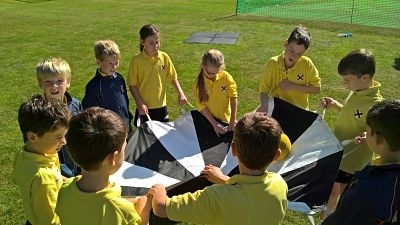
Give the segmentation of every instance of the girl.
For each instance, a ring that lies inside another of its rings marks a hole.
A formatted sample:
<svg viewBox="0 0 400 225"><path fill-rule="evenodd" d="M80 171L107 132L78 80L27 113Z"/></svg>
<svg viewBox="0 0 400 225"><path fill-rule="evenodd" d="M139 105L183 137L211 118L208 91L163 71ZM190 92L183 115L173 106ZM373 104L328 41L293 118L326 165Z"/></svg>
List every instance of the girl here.
<svg viewBox="0 0 400 225"><path fill-rule="evenodd" d="M142 123L148 120L146 115L149 115L151 119L163 122L169 122L169 117L166 102L166 83L171 82L178 94L178 102L181 106L186 103L187 99L181 87L177 78L177 73L171 60L167 53L159 51L160 45L160 31L155 25L151 24L142 27L139 32L140 36L140 52L138 55L134 56L130 63L127 82L131 93L135 99L136 105L136 109L134 121L134 125L137 127L137 121L139 117Z"/></svg>
<svg viewBox="0 0 400 225"><path fill-rule="evenodd" d="M237 105L237 90L236 83L228 72L224 71L225 67L224 58L223 54L219 50L211 49L203 54L202 61L200 67L200 71L196 79L194 86L194 93L196 97L198 110L203 116L205 116L212 126L216 134L219 136L229 131L233 131L236 123ZM227 126L223 125L224 123L229 125Z"/></svg>

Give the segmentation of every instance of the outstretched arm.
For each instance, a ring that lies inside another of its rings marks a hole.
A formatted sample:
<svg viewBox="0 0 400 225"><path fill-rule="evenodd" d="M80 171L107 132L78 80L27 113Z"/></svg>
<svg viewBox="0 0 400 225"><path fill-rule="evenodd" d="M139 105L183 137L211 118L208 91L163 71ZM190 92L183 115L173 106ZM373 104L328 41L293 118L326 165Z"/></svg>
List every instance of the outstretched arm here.
<svg viewBox="0 0 400 225"><path fill-rule="evenodd" d="M334 99L329 97L322 97L320 100L320 105L325 108L333 108L339 111L343 108L343 105Z"/></svg>

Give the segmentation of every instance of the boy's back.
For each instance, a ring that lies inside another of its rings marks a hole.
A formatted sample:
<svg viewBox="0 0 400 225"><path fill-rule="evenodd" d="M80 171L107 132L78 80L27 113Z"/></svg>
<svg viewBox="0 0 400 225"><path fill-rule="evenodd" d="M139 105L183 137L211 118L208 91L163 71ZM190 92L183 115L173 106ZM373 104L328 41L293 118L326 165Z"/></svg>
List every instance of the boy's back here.
<svg viewBox="0 0 400 225"><path fill-rule="evenodd" d="M282 177L274 173L269 172L261 176L235 175L230 178L227 184L216 184L194 193L187 193L179 196L175 196L167 201L167 214L170 219L181 221L189 221L202 224L251 224L253 225L280 224L284 217L287 206L286 193L287 195L287 186Z"/></svg>
<svg viewBox="0 0 400 225"><path fill-rule="evenodd" d="M235 175L228 179L222 184L215 184L193 193L188 193L168 198L165 188L160 184L156 184L150 189L149 194L153 196L152 201L153 210L154 214L160 217L167 217L173 220L198 223L203 224L217 224L221 225L240 224L263 224L276 225L281 224L286 212L287 206L287 194L288 188L286 183L281 176L275 173L266 171L269 164L274 160L279 158L281 152L279 147L282 131L277 121L263 113L252 112L244 115L238 122L235 127L234 136L234 140L232 144L232 155L237 158L239 167L240 174ZM207 173L203 172L204 175L207 179Z"/></svg>
<svg viewBox="0 0 400 225"><path fill-rule="evenodd" d="M114 183L109 185L107 188L97 192L84 192L79 190L77 182L81 179L81 176L76 176L69 184L65 185L60 189L58 199L59 203L56 210L60 215L60 219L63 224L71 225L76 224L94 225L125 224L140 224L140 218L136 211L133 203L121 197L121 187ZM83 210L80 206L84 206Z"/></svg>
<svg viewBox="0 0 400 225"><path fill-rule="evenodd" d="M117 225L140 224L142 220L135 208L135 204L121 197L121 187L115 183L109 181L109 176L117 171L121 166L124 160L124 151L126 147L126 142L128 127L120 116L113 111L98 107L92 107L72 118L69 124L68 131L66 135L68 148L71 156L74 160L82 169L82 174L70 179L71 183L63 186L60 190L56 210L57 214L59 215L61 224L65 225L88 224L108 224Z"/></svg>
<svg viewBox="0 0 400 225"><path fill-rule="evenodd" d="M350 182L343 193L341 198L335 211L325 219L323 225L336 224L346 225L361 224L365 225L382 224L400 224L400 186L398 182L400 179L400 164L389 164L391 165L376 166L368 165L362 170L355 173L355 179Z"/></svg>

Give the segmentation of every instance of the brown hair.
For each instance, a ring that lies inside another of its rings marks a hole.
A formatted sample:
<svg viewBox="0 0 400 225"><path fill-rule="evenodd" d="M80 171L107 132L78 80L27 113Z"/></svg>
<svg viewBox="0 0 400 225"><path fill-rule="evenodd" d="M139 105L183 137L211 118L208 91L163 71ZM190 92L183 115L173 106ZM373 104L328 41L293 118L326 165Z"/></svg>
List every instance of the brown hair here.
<svg viewBox="0 0 400 225"><path fill-rule="evenodd" d="M68 131L66 135L68 149L73 160L82 168L87 171L95 170L99 168L101 162L111 153L121 149L126 139L128 130L126 125L122 118L112 111L97 107L91 107L71 119Z"/></svg>
<svg viewBox="0 0 400 225"><path fill-rule="evenodd" d="M56 99L51 98L47 98L38 94L34 94L28 101L21 104L19 108L18 115L18 121L20 129L23 135L24 142L28 141L27 140L27 134L29 131L34 133L40 136L47 132L51 132L62 126L66 128L71 115L67 105L61 101Z"/></svg>
<svg viewBox="0 0 400 225"><path fill-rule="evenodd" d="M114 57L119 60L121 57L120 51L118 46L114 41L110 40L100 40L95 42L94 47L95 58L101 61L105 59L107 57Z"/></svg>
<svg viewBox="0 0 400 225"><path fill-rule="evenodd" d="M338 73L343 76L346 75L354 75L358 77L362 77L361 76L366 74L370 75L371 79L373 77L375 73L375 69L376 65L374 56L372 52L366 49L357 49L352 51L345 56L341 59L338 65Z"/></svg>
<svg viewBox="0 0 400 225"><path fill-rule="evenodd" d="M251 112L245 114L237 123L235 128L233 145L236 149L237 155L240 161L248 168L254 170L266 169L269 164L273 161L279 147L282 131L280 126L276 120L268 116L264 113L258 112Z"/></svg>
<svg viewBox="0 0 400 225"><path fill-rule="evenodd" d="M376 104L370 108L367 114L366 121L367 124L370 128L372 133L375 133L383 136L385 139L389 147L389 150L394 151L400 151L400 140L399 136L400 132L400 100L385 100Z"/></svg>
<svg viewBox="0 0 400 225"><path fill-rule="evenodd" d="M140 38L140 39L144 41L147 37L159 34L160 32L157 26L153 24L147 24L142 27L139 32ZM142 52L144 48L141 42L140 41L139 46L140 52Z"/></svg>
<svg viewBox="0 0 400 225"><path fill-rule="evenodd" d="M212 49L207 51L203 54L201 63L200 67L200 71L198 75L196 80L196 84L197 96L201 103L202 102L207 102L209 97L205 88L204 78L203 74L204 74L203 68L206 67L214 67L219 69L222 70L225 68L224 56L223 55L220 51L215 49Z"/></svg>

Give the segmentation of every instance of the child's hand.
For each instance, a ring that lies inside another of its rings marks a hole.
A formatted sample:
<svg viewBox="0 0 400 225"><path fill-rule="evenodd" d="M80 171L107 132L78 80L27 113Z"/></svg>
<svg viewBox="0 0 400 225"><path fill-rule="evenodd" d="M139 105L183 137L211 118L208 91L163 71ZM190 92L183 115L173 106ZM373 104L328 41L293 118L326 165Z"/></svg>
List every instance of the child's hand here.
<svg viewBox="0 0 400 225"><path fill-rule="evenodd" d="M187 100L187 99L184 93L182 92L181 91L178 95L178 104L181 106L185 104L186 104Z"/></svg>
<svg viewBox="0 0 400 225"><path fill-rule="evenodd" d="M288 80L289 79L285 79L281 81L278 86L279 86L280 89L285 92L288 91L292 90L293 88L293 83Z"/></svg>
<svg viewBox="0 0 400 225"><path fill-rule="evenodd" d="M165 187L161 184L154 184L150 189L148 193L149 197L151 198L152 195L152 205L153 211L155 215L162 218L166 218L167 217L166 210L166 202L168 197L167 194Z"/></svg>
<svg viewBox="0 0 400 225"><path fill-rule="evenodd" d="M214 130L218 137L219 137L227 132L227 127L226 127L219 123L215 124L217 125L213 125Z"/></svg>
<svg viewBox="0 0 400 225"><path fill-rule="evenodd" d="M200 174L207 178L210 182L217 184L224 184L229 178L229 177L223 174L220 168L217 167L212 165L207 165Z"/></svg>
<svg viewBox="0 0 400 225"><path fill-rule="evenodd" d="M358 145L363 144L365 141L366 143L366 134L368 133L364 132L362 135L358 136L356 136L353 140L354 143Z"/></svg>
<svg viewBox="0 0 400 225"><path fill-rule="evenodd" d="M144 115L148 114L148 109L146 105L144 104L137 106L137 108L139 112L140 115Z"/></svg>
<svg viewBox="0 0 400 225"><path fill-rule="evenodd" d="M165 187L161 184L156 184L152 186L149 190L148 194L154 197L155 196L158 194L165 194L165 196L167 192L166 191Z"/></svg>
<svg viewBox="0 0 400 225"><path fill-rule="evenodd" d="M332 98L328 97L322 97L320 100L320 105L325 108L334 108L340 110L342 108L342 104L341 104L337 101Z"/></svg>
<svg viewBox="0 0 400 225"><path fill-rule="evenodd" d="M229 123L229 126L225 127L227 128L227 131L234 131L235 125L236 127L237 120L234 120Z"/></svg>

